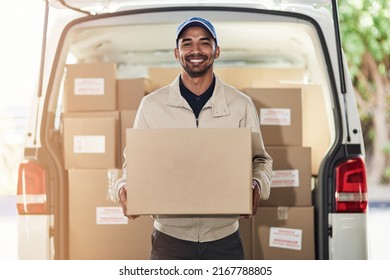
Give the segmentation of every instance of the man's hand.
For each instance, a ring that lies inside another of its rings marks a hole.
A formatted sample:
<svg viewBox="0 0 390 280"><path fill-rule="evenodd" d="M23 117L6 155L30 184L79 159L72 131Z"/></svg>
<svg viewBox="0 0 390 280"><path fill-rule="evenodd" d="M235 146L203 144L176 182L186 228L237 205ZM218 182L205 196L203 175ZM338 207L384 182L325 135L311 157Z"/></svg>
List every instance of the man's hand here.
<svg viewBox="0 0 390 280"><path fill-rule="evenodd" d="M258 181L253 180L252 187L252 193L253 191L252 200L252 214L250 215L240 215L240 218L249 218L252 216L256 215L258 207L258 206L260 199L260 188L257 182Z"/></svg>
<svg viewBox="0 0 390 280"><path fill-rule="evenodd" d="M127 215L127 190L125 186L122 186L119 192L119 202L122 208L123 212L123 214L127 217L132 220L134 220L140 216L138 215Z"/></svg>
<svg viewBox="0 0 390 280"><path fill-rule="evenodd" d="M252 214L253 216L256 215L257 212L260 199L260 188L256 180L255 182L254 180L253 185L253 197L252 210Z"/></svg>

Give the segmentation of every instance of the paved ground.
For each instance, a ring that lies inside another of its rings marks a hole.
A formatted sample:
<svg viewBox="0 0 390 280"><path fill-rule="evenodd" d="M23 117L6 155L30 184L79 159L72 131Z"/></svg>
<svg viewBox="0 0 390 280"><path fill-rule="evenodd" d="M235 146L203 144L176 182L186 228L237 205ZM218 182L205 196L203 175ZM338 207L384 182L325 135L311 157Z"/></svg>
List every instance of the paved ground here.
<svg viewBox="0 0 390 280"><path fill-rule="evenodd" d="M15 196L0 196L0 260L17 260L17 222L16 217L17 213L15 207Z"/></svg>
<svg viewBox="0 0 390 280"><path fill-rule="evenodd" d="M368 230L371 255L369 259L376 260L390 260L390 244L387 239L390 235L390 186L385 187L371 187L369 190L369 206ZM15 196L0 196L0 260L17 260L17 227L15 203Z"/></svg>

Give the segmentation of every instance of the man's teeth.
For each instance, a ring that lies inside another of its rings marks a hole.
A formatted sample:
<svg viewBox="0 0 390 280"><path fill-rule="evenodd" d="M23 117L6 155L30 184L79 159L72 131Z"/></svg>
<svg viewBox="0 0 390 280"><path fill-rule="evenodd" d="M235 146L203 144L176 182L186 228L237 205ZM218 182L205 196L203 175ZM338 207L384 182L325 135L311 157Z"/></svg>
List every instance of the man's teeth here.
<svg viewBox="0 0 390 280"><path fill-rule="evenodd" d="M199 63L203 61L203 59L190 59L191 62L195 63Z"/></svg>

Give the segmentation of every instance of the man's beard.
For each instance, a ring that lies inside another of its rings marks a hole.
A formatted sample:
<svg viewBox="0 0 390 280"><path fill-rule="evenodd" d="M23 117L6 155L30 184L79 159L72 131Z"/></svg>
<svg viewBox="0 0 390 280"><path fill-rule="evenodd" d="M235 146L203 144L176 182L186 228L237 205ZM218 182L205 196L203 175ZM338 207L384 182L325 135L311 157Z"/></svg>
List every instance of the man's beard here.
<svg viewBox="0 0 390 280"><path fill-rule="evenodd" d="M185 66L182 62L182 66L185 71L189 76L193 78L198 77L200 77L206 74L212 66L212 63L208 64L205 68L197 70L191 70L186 64ZM186 58L186 62L187 60L187 59L193 58L195 56L190 56L192 57Z"/></svg>

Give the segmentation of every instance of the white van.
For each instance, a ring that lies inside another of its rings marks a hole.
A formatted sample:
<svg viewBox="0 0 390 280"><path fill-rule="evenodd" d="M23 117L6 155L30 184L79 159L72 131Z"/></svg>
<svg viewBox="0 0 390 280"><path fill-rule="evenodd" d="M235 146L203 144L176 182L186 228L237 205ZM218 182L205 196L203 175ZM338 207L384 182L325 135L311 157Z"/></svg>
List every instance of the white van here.
<svg viewBox="0 0 390 280"><path fill-rule="evenodd" d="M367 194L364 144L358 110L348 68L341 49L336 0L202 1L59 1L47 1L48 33L43 42L41 74L27 127L23 159L19 169L17 209L18 213L18 259L148 259L152 224L149 216L128 222L112 197L111 186L121 172L124 130L130 126L141 97L170 82L179 72L180 66L174 58L175 32L179 23L192 16L208 18L216 26L221 54L215 65L215 72L225 81L251 96L259 110L260 115L269 113L283 116L283 123L261 123L267 149L274 159L274 177L270 200L260 204L257 217L240 221L246 259L369 259L367 232ZM55 25L50 21L54 8L57 20Z"/></svg>

